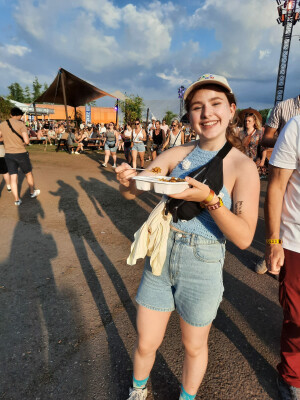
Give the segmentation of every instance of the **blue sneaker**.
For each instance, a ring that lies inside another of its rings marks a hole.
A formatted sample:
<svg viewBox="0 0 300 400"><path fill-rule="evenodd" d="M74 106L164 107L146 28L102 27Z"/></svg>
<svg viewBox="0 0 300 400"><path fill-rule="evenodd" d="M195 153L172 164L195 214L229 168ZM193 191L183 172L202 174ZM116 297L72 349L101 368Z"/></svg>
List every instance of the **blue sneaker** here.
<svg viewBox="0 0 300 400"><path fill-rule="evenodd" d="M280 399L283 400L300 400L300 389L290 385L283 380L281 376L278 376L277 378L277 382L278 390L280 395Z"/></svg>

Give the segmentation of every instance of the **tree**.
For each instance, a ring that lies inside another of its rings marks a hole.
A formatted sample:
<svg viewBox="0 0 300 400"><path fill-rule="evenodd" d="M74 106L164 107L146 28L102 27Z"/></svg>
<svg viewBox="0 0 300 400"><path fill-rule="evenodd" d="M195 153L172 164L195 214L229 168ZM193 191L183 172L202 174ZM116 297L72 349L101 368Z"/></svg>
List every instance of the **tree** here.
<svg viewBox="0 0 300 400"><path fill-rule="evenodd" d="M32 87L33 87L32 97L33 101L37 98L42 94L41 91L42 86L39 82L37 77L34 78L36 79L34 79Z"/></svg>
<svg viewBox="0 0 300 400"><path fill-rule="evenodd" d="M10 111L12 107L12 104L7 100L1 97L0 98L0 120L2 121L8 119L10 116Z"/></svg>
<svg viewBox="0 0 300 400"><path fill-rule="evenodd" d="M19 102L24 102L24 94L23 89L19 83L15 82L8 86L9 94L8 98Z"/></svg>
<svg viewBox="0 0 300 400"><path fill-rule="evenodd" d="M262 109L264 110L259 110L259 111L262 116L262 125L265 125L270 109Z"/></svg>
<svg viewBox="0 0 300 400"><path fill-rule="evenodd" d="M46 83L44 83L43 87L43 91L46 91L49 87L50 86Z"/></svg>
<svg viewBox="0 0 300 400"><path fill-rule="evenodd" d="M171 111L169 109L168 112L167 110L163 119L164 120L165 120L167 125L170 125L172 121L173 120L178 116Z"/></svg>
<svg viewBox="0 0 300 400"><path fill-rule="evenodd" d="M124 115L124 122L130 124L131 124L137 119L138 119L142 120L142 116L143 110L145 106L142 98L138 96L131 95L124 101L119 101L119 106Z"/></svg>
<svg viewBox="0 0 300 400"><path fill-rule="evenodd" d="M96 107L97 105L96 101L94 100L88 103L87 104L92 107Z"/></svg>
<svg viewBox="0 0 300 400"><path fill-rule="evenodd" d="M31 93L30 90L29 86L26 86L24 90L24 102L27 103L31 103L32 101Z"/></svg>

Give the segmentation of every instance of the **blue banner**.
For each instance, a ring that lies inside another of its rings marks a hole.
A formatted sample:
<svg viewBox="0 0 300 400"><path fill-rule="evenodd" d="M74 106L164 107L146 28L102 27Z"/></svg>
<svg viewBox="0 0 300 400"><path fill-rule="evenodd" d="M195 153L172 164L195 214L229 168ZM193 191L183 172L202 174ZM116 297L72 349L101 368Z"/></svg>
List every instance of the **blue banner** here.
<svg viewBox="0 0 300 400"><path fill-rule="evenodd" d="M91 106L87 105L85 107L85 122L86 124L91 123Z"/></svg>

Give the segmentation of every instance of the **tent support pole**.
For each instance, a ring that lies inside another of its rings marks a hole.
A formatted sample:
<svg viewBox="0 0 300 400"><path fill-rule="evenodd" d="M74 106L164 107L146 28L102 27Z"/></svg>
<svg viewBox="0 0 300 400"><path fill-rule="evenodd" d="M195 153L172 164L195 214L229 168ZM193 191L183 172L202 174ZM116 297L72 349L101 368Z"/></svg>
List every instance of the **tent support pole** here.
<svg viewBox="0 0 300 400"><path fill-rule="evenodd" d="M69 122L67 106L66 94L65 87L65 76L63 70L61 73L62 83L62 87L63 95L65 110L66 118L67 128L67 132L70 133L70 129Z"/></svg>
<svg viewBox="0 0 300 400"><path fill-rule="evenodd" d="M77 129L77 109L78 108L74 107L74 114L75 126Z"/></svg>
<svg viewBox="0 0 300 400"><path fill-rule="evenodd" d="M116 112L116 128L118 128L118 115L119 103L119 99L117 99L116 106L117 107Z"/></svg>
<svg viewBox="0 0 300 400"><path fill-rule="evenodd" d="M146 124L145 130L148 136L148 127L149 113L149 108L147 108Z"/></svg>

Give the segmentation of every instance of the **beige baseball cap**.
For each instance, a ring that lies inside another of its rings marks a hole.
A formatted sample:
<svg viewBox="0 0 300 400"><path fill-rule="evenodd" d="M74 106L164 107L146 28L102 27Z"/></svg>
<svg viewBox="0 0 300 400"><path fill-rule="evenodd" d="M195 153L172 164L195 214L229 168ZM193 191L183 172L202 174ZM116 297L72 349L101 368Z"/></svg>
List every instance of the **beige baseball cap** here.
<svg viewBox="0 0 300 400"><path fill-rule="evenodd" d="M222 76L208 73L203 75L198 79L198 80L190 85L187 89L184 94L184 100L186 99L189 94L194 88L198 88L204 85L211 84L222 86L224 88L230 93L233 93L231 88L226 78Z"/></svg>

